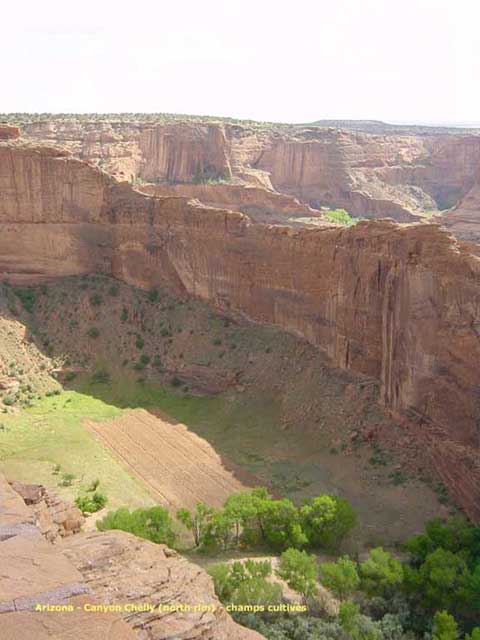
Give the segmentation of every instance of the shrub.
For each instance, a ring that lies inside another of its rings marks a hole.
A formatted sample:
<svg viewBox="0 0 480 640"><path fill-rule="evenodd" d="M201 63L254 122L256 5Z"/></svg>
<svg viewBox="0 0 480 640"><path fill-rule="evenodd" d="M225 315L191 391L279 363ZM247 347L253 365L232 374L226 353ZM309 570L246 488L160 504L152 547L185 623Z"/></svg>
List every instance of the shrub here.
<svg viewBox="0 0 480 640"><path fill-rule="evenodd" d="M110 382L110 375L107 370L101 369L99 370L98 370L93 374L91 379L93 383L105 384L109 382Z"/></svg>
<svg viewBox="0 0 480 640"><path fill-rule="evenodd" d="M3 398L3 403L7 406L11 406L15 404L16 400L16 398L15 397L10 395Z"/></svg>
<svg viewBox="0 0 480 640"><path fill-rule="evenodd" d="M99 337L100 333L99 329L96 327L91 327L87 332L87 336L94 339Z"/></svg>
<svg viewBox="0 0 480 640"><path fill-rule="evenodd" d="M126 307L123 307L120 317L120 319L122 322L126 322L128 319L128 311Z"/></svg>
<svg viewBox="0 0 480 640"><path fill-rule="evenodd" d="M173 524L167 509L160 506L155 507L130 511L126 508L121 508L113 512L109 512L102 520L97 523L97 529L102 530L119 529L133 534L156 543L161 543L169 545L174 544L175 536L173 529Z"/></svg>
<svg viewBox="0 0 480 640"><path fill-rule="evenodd" d="M102 297L98 294L93 294L90 298L90 302L92 306L98 306L102 304Z"/></svg>
<svg viewBox="0 0 480 640"><path fill-rule="evenodd" d="M270 582L266 579L271 575L272 570L270 561L258 561L248 560L244 562L235 562L230 565L221 563L209 567L208 571L214 582L215 593L224 604L230 603L239 606L249 606L262 605L266 607L280 603L282 599L282 590L279 584Z"/></svg>
<svg viewBox="0 0 480 640"><path fill-rule="evenodd" d="M150 289L147 295L148 299L151 303L154 303L158 301L159 297L159 293L157 289L155 288L151 288L153 289Z"/></svg>
<svg viewBox="0 0 480 640"><path fill-rule="evenodd" d="M144 344L145 344L144 340L142 337L138 336L135 343L136 348L140 350L144 348Z"/></svg>
<svg viewBox="0 0 480 640"><path fill-rule="evenodd" d="M30 288L18 288L14 290L16 295L17 295L26 311L27 311L31 314L35 305L36 298L35 291Z"/></svg>
<svg viewBox="0 0 480 640"><path fill-rule="evenodd" d="M95 492L97 488L98 488L100 484L100 480L98 479L96 479L92 481L87 489L88 492Z"/></svg>
<svg viewBox="0 0 480 640"><path fill-rule="evenodd" d="M114 297L118 296L119 290L118 286L116 285L111 285L108 291L109 295L113 297Z"/></svg>
<svg viewBox="0 0 480 640"><path fill-rule="evenodd" d="M60 482L60 486L71 486L75 477L75 475L71 473L64 473Z"/></svg>
<svg viewBox="0 0 480 640"><path fill-rule="evenodd" d="M78 496L75 500L76 505L82 512L87 513L93 513L98 511L105 507L107 501L107 497L103 494L96 492L91 495L83 496Z"/></svg>
<svg viewBox="0 0 480 640"><path fill-rule="evenodd" d="M171 386L176 387L177 387L181 386L182 382L179 377L175 376L171 379Z"/></svg>

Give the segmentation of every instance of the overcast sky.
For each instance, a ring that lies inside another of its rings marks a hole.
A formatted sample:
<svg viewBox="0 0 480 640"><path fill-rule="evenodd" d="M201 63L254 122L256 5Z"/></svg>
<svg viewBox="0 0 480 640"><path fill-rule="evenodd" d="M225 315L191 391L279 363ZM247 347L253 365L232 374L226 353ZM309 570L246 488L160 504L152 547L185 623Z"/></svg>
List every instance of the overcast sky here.
<svg viewBox="0 0 480 640"><path fill-rule="evenodd" d="M111 0L37 0L3 3L0 13L2 32L0 39L0 112L20 111L51 112L161 112L227 116L286 122L306 122L324 118L379 119L396 122L464 123L480 121L480 2L476 0L321 0L132 0L126 4Z"/></svg>

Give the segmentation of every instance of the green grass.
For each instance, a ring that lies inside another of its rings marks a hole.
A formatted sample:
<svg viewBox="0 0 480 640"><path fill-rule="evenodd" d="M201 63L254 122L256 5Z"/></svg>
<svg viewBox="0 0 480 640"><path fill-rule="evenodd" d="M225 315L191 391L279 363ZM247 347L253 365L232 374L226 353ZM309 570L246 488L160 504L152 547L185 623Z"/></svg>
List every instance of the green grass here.
<svg viewBox="0 0 480 640"><path fill-rule="evenodd" d="M174 388L160 387L130 379L113 379L110 385L93 384L91 379L83 381L80 391L101 398L103 402L125 409L142 408L161 411L173 419L186 425L198 435L206 439L219 453L265 482L271 482L277 474L279 482L273 482L274 487L288 494L302 493L306 486L310 485L311 473L310 465L291 464L291 455L309 457L317 448L309 438L303 439L297 434L284 431L279 439L279 426L281 422L281 407L274 395L253 392L241 394L227 393L214 396L194 396L184 394ZM305 482L299 487L298 473L303 474Z"/></svg>
<svg viewBox="0 0 480 640"><path fill-rule="evenodd" d="M100 421L120 415L122 410L97 399L74 391L67 391L52 397L46 397L36 403L34 407L23 410L17 415L1 416L0 422L5 426L0 432L0 470L13 479L25 482L42 483L48 486L57 486L63 474L72 474L76 477L71 486L55 488L62 497L73 499L95 479L100 479L100 490L108 496L109 506L113 508L120 505L143 506L154 503L143 485L129 474L102 445L81 423L83 417ZM61 470L56 476L53 472L56 464Z"/></svg>

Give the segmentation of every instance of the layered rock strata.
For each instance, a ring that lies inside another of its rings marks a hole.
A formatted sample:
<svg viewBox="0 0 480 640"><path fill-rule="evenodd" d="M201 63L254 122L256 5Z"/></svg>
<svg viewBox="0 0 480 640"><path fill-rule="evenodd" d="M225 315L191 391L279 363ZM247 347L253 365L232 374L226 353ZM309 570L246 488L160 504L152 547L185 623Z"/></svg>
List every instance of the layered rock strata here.
<svg viewBox="0 0 480 640"><path fill-rule="evenodd" d="M0 275L15 283L37 283L49 278L100 271L141 287L163 286L177 292L199 296L222 308L234 309L254 320L278 325L327 351L333 365L380 380L382 403L393 413L415 423L417 440L432 454L437 467L470 515L479 518L479 431L478 364L480 353L480 261L435 224L398 225L390 221L362 222L351 228L294 229L253 223L246 214L201 206L181 197L150 197L113 180L106 174L60 152L12 144L0 147ZM453 462L445 468L444 458Z"/></svg>
<svg viewBox="0 0 480 640"><path fill-rule="evenodd" d="M480 135L461 132L457 135L435 132L430 135L395 134L381 135L323 127L268 126L240 124L185 122L158 124L141 122L57 120L53 117L49 121L24 124L24 135L37 141L61 143L70 149L77 157L94 162L119 178L133 181L139 179L154 182L188 183L196 180L234 177L243 181L292 195L313 206L344 207L354 215L369 218L391 217L401 222L410 222L425 211L450 208L463 198L474 183L480 164Z"/></svg>

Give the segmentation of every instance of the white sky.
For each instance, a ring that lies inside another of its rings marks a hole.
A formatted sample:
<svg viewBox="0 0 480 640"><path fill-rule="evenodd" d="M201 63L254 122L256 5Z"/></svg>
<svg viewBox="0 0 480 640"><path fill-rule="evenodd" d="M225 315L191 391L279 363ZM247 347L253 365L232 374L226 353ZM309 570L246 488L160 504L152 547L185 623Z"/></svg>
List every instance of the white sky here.
<svg viewBox="0 0 480 640"><path fill-rule="evenodd" d="M227 116L286 122L306 122L324 118L378 119L401 122L480 122L480 0L222 0L131 0L125 4L111 0L29 0L3 3L0 12L0 111L73 112L164 112Z"/></svg>

